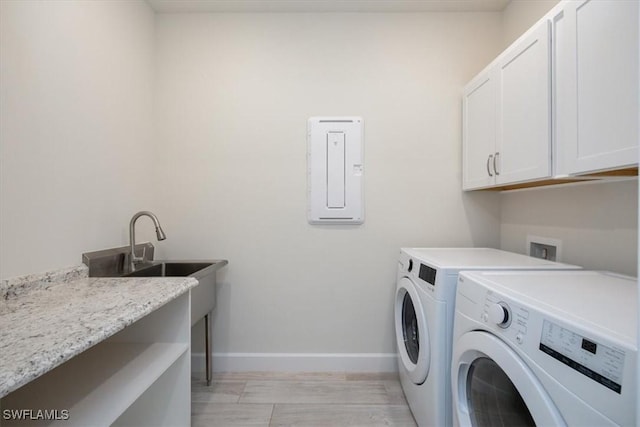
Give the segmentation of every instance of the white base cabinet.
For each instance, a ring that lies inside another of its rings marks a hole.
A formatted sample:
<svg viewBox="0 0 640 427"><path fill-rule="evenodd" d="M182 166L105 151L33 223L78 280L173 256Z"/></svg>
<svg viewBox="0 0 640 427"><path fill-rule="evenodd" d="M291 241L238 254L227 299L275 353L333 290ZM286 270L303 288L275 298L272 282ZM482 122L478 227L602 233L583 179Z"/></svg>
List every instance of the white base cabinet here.
<svg viewBox="0 0 640 427"><path fill-rule="evenodd" d="M48 420L2 420L2 427L15 425L106 426L186 426L190 424L190 296L186 293L108 339L89 349L44 375L6 396L0 402L1 410L33 410L31 419L41 410L57 411L58 418L62 418L63 411L68 411L68 419Z"/></svg>

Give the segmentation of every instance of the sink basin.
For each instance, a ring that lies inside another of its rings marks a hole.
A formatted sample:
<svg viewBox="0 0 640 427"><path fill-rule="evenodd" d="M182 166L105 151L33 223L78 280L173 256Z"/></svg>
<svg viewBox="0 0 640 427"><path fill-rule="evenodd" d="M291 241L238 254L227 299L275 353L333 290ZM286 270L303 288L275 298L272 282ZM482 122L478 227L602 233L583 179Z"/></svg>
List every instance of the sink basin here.
<svg viewBox="0 0 640 427"><path fill-rule="evenodd" d="M191 326L196 323L215 308L216 292L215 294L216 278L216 271L228 263L224 260L208 261L192 261L156 260L143 265L133 272L121 276L124 277L194 277L199 281L199 285L191 290Z"/></svg>
<svg viewBox="0 0 640 427"><path fill-rule="evenodd" d="M204 270L214 265L214 262L187 262L157 261L152 263L152 265L143 267L131 273L123 275L126 277L184 277L197 274L201 276L207 273Z"/></svg>

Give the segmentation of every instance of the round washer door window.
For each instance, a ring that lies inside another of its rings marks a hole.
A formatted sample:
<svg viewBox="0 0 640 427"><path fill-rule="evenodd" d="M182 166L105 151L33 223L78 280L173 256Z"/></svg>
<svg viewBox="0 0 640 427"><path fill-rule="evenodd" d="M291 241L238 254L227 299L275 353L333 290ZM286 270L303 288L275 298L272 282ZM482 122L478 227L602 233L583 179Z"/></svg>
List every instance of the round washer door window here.
<svg viewBox="0 0 640 427"><path fill-rule="evenodd" d="M500 339L486 331L469 331L458 338L453 344L451 373L452 377L453 413L458 425L462 427L505 426L565 426L566 424L547 392L531 370L515 352Z"/></svg>
<svg viewBox="0 0 640 427"><path fill-rule="evenodd" d="M415 384L422 384L426 379L429 369L430 358L429 337L425 313L415 286L408 278L402 278L398 284L397 288L395 306L395 324L397 344L399 357L408 375Z"/></svg>
<svg viewBox="0 0 640 427"><path fill-rule="evenodd" d="M492 359L485 357L479 357L470 364L467 374L467 402L472 426L477 427L510 426L535 427L536 425L522 397L513 383L506 374Z"/></svg>
<svg viewBox="0 0 640 427"><path fill-rule="evenodd" d="M402 306L402 330L405 349L410 360L413 364L417 364L420 348L419 338L420 336L420 332L418 328L418 322L414 306L409 293L407 291L404 295Z"/></svg>

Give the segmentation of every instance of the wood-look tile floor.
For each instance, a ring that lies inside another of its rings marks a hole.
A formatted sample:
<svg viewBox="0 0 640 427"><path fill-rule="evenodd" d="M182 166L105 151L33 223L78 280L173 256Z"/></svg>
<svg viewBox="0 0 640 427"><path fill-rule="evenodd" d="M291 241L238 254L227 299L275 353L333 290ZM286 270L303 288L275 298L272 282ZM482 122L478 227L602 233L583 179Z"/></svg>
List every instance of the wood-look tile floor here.
<svg viewBox="0 0 640 427"><path fill-rule="evenodd" d="M391 426L416 427L415 422L408 407L396 374L304 373L226 373L214 375L211 386L207 387L205 381L193 379L192 384L192 427L207 426L238 427L251 426L312 426L316 427L349 426Z"/></svg>

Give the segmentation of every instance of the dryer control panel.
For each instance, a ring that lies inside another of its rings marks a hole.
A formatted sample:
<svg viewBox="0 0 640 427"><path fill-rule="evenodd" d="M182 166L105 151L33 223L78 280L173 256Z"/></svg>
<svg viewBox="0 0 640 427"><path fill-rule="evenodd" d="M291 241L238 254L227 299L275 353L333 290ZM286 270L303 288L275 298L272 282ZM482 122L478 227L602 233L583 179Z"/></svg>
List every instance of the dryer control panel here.
<svg viewBox="0 0 640 427"><path fill-rule="evenodd" d="M554 358L591 379L620 394L622 387L622 380L625 356L624 352L586 338L581 335L548 320L544 320L539 349Z"/></svg>
<svg viewBox="0 0 640 427"><path fill-rule="evenodd" d="M492 291L487 291L484 302L480 319L485 323L496 326L504 331L501 332L509 337L517 343L521 345L525 340L528 330L529 314L529 310L524 307L501 296L496 294Z"/></svg>
<svg viewBox="0 0 640 427"><path fill-rule="evenodd" d="M485 296L480 320L502 336L522 345L528 340L530 345L537 346L539 350L590 379L620 394L622 390L622 380L626 355L624 351L586 337L557 323L552 322L537 314L534 328L538 331L531 337L527 339L527 333L530 328L529 321L530 311L519 304L502 295L496 294L489 289Z"/></svg>

